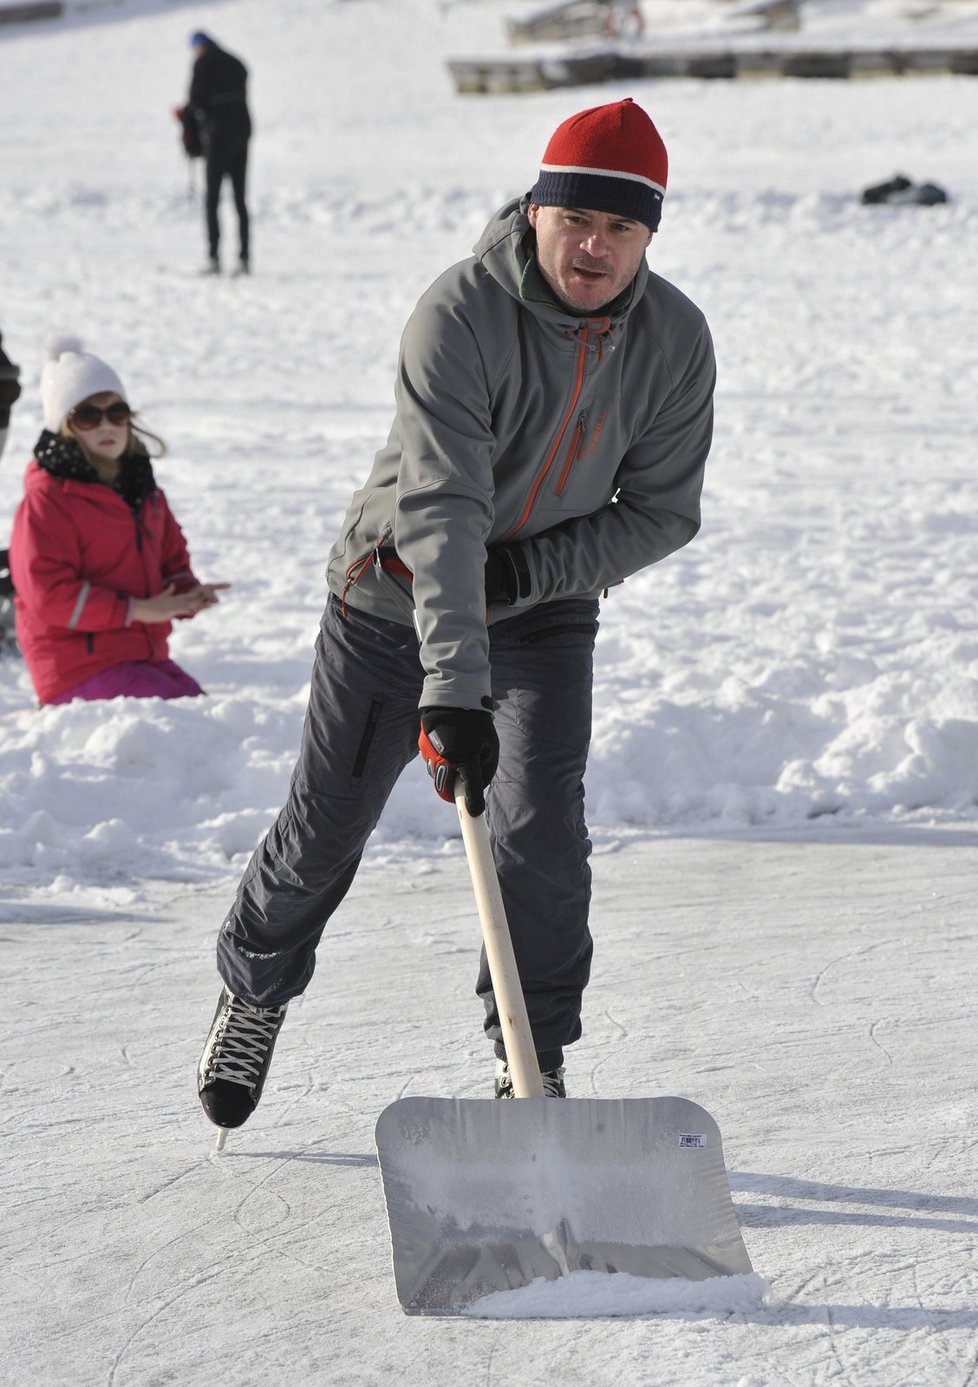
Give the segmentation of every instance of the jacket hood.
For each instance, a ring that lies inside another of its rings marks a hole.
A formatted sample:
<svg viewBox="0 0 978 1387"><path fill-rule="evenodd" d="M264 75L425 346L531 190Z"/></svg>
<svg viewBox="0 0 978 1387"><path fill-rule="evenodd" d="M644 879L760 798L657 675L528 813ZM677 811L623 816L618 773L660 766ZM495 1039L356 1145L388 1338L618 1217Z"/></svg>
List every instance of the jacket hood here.
<svg viewBox="0 0 978 1387"><path fill-rule="evenodd" d="M528 297L525 292L525 274L532 255L535 236L528 220L529 194L506 203L490 220L473 249L473 253L489 275L528 310L562 328L577 329L588 315L578 314L549 299ZM632 292L611 314L613 326L622 322L645 291L650 270L644 257L632 282Z"/></svg>

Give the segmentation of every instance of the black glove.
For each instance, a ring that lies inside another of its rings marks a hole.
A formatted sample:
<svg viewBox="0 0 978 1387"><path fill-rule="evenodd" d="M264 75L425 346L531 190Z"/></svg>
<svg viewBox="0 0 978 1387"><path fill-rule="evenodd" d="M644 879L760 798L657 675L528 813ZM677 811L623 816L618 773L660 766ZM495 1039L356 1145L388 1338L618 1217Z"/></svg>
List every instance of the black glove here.
<svg viewBox="0 0 978 1387"><path fill-rule="evenodd" d="M528 566L520 544L494 546L486 550L485 585L487 605L513 605L518 598L528 597L530 592L530 578Z"/></svg>
<svg viewBox="0 0 978 1387"><path fill-rule="evenodd" d="M454 803L455 776L459 776L465 789L465 803L468 813L475 818L485 812L484 788L489 784L497 768L499 757L499 744L491 713L483 710L434 707L421 710L421 730L419 748L437 793L447 802Z"/></svg>

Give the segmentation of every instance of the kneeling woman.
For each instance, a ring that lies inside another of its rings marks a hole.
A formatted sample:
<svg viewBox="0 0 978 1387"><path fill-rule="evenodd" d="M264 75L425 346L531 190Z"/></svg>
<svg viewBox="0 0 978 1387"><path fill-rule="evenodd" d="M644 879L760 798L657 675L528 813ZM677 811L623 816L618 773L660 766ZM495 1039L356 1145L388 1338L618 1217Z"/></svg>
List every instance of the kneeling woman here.
<svg viewBox="0 0 978 1387"><path fill-rule="evenodd" d="M117 373L71 338L49 345L41 381L44 426L25 476L24 496L16 512L10 546L10 563L15 592L17 638L42 705L127 696L173 698L203 694L198 683L167 656L172 619L191 618L218 601L217 593L229 584L202 584L194 577L185 540L156 481L144 438L163 445L136 424Z"/></svg>

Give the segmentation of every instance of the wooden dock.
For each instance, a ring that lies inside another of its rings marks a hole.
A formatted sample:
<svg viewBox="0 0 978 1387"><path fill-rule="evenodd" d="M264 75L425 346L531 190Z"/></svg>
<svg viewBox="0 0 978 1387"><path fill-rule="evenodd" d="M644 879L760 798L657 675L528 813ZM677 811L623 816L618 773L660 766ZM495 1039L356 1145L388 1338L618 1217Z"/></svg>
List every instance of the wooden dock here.
<svg viewBox="0 0 978 1387"><path fill-rule="evenodd" d="M519 18L510 18L504 21L511 46L554 41L571 41L584 37L599 35L613 37L621 35L622 15L616 12L616 5L602 4L597 0L553 0L547 5ZM801 0L740 0L730 12L730 18L750 23L761 29L799 30L801 26ZM639 11L637 33L643 32L645 25L640 13L640 6L635 6ZM625 15L624 22L633 26L634 16Z"/></svg>
<svg viewBox="0 0 978 1387"><path fill-rule="evenodd" d="M34 2L0 6L0 24L13 24L44 19L61 17L64 13L63 0L32 0Z"/></svg>
<svg viewBox="0 0 978 1387"><path fill-rule="evenodd" d="M553 5L520 19L508 19L506 25L509 42L514 45L529 44L552 41L566 41L605 33L605 21L600 7L589 0L563 0L563 3Z"/></svg>
<svg viewBox="0 0 978 1387"><path fill-rule="evenodd" d="M950 74L978 76L978 48L939 48L821 49L798 46L782 49L749 47L637 52L632 46L625 52L613 46L570 55L450 59L447 64L459 94L501 94L539 91L619 80L681 78L724 80L755 78L849 79Z"/></svg>

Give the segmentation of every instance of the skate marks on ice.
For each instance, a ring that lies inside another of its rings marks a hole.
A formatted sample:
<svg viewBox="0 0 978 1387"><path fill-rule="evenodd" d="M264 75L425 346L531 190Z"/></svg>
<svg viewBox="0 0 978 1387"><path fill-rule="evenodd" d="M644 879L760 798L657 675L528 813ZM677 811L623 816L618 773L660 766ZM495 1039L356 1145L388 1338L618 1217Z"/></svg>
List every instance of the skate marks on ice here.
<svg viewBox="0 0 978 1387"><path fill-rule="evenodd" d="M782 1177L773 1174L730 1171L730 1180L737 1211L745 1231L754 1239L761 1238L761 1230L776 1229L793 1240L799 1230L810 1230L825 1247L837 1250L831 1266L821 1266L791 1285L791 1277L779 1277L778 1296L772 1298L769 1309L783 1325L826 1324L837 1330L885 1330L906 1333L952 1330L971 1337L978 1358L978 1197L929 1194L916 1189L867 1188ZM870 1277L886 1292L879 1303L846 1303L838 1297ZM923 1251L918 1240L923 1233L930 1251Z"/></svg>
<svg viewBox="0 0 978 1387"><path fill-rule="evenodd" d="M596 1387L698 1381L717 1387L811 1387L831 1379L853 1387L966 1387L978 1356L973 1001L978 952L973 923L973 850L943 832L923 845L649 839L594 854L596 959L584 1040L567 1056L573 1093L607 1099L679 1088L715 1115L722 1130L735 1210L768 1299L750 1306L659 1309L607 1318L576 1316L573 1334L557 1316L434 1320L404 1317L393 1295L381 1181L370 1152L374 1120L390 1100L420 1092L487 1096L492 1072L473 1026L470 891L460 856L431 863L422 879L400 864L365 866L323 946L316 981L290 1015L259 1113L211 1160L213 1131L198 1109L192 1078L213 1006L213 943L227 892L164 885L168 903L135 930L127 918L10 926L0 1043L5 1161L1 1167L0 1358L18 1380L86 1387L152 1387L164 1362L173 1380L193 1384L216 1353L234 1380L326 1381L352 1342L360 1345L350 1381L383 1382L410 1353L416 1387L453 1387L461 1378L538 1384L585 1379Z"/></svg>
<svg viewBox="0 0 978 1387"><path fill-rule="evenodd" d="M368 1167L376 1168L379 1163L375 1153L347 1153L335 1151L300 1150L258 1151L239 1149L231 1139L235 1134L234 1129L227 1129L227 1138L220 1154L229 1158L252 1160L305 1163L346 1168ZM212 1157L218 1153L211 1151Z"/></svg>
<svg viewBox="0 0 978 1387"><path fill-rule="evenodd" d="M378 1275L375 1295L371 1295L369 1266L363 1266L362 1223L358 1212L348 1221L343 1214L369 1203L374 1161L369 1155L326 1149L331 1134L320 1132L312 1143L280 1151L249 1150L244 1132L237 1132L237 1150L230 1146L219 1159L203 1156L137 1202L143 1256L128 1259L132 1269L126 1281L113 1286L106 1316L94 1326L98 1347L112 1348L105 1376L79 1374L79 1382L154 1383L163 1361L176 1381L206 1381L200 1355L211 1341L234 1382L274 1378L295 1358L297 1381L320 1380L326 1361L338 1353L336 1335L322 1325L322 1308L344 1302L343 1320L350 1324L356 1295L367 1308L383 1295L383 1278ZM194 1134L187 1128L183 1134L187 1145Z"/></svg>
<svg viewBox="0 0 978 1387"><path fill-rule="evenodd" d="M921 1227L940 1232L978 1239L978 1197L938 1196L912 1191L850 1187L824 1184L814 1181L734 1171L729 1174L730 1189L755 1195L761 1203L737 1202L741 1224L750 1227L810 1227L848 1225L876 1228Z"/></svg>

